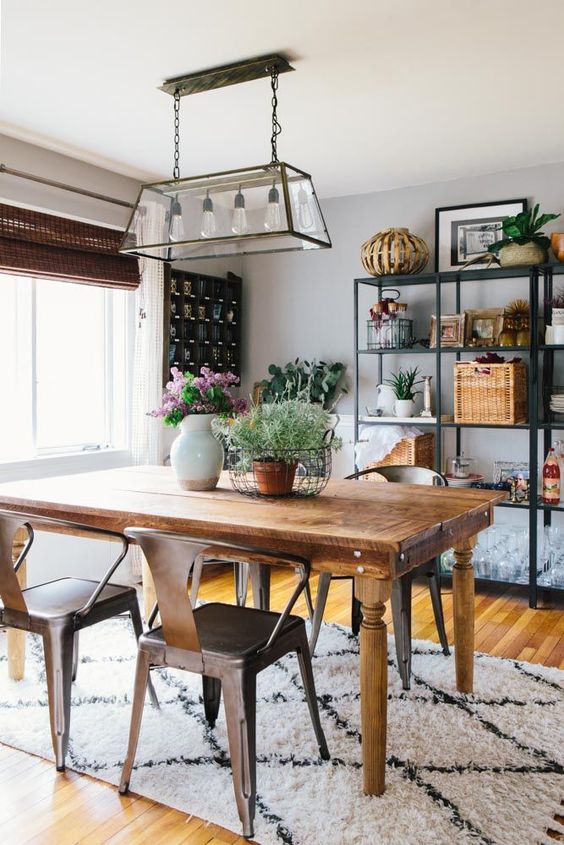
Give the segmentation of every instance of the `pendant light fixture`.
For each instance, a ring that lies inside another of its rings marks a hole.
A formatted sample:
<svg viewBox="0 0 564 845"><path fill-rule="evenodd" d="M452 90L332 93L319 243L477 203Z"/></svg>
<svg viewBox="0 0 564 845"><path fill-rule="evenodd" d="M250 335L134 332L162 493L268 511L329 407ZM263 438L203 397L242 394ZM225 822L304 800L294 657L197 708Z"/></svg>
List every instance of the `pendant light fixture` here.
<svg viewBox="0 0 564 845"><path fill-rule="evenodd" d="M168 80L160 88L174 97L174 166L172 179L142 186L120 248L121 252L168 261L177 261L247 254L329 248L331 243L310 175L278 159L277 142L281 129L277 114L279 74L294 70L281 55L271 55ZM272 114L271 159L268 164L180 179L179 163L180 97L270 76Z"/></svg>

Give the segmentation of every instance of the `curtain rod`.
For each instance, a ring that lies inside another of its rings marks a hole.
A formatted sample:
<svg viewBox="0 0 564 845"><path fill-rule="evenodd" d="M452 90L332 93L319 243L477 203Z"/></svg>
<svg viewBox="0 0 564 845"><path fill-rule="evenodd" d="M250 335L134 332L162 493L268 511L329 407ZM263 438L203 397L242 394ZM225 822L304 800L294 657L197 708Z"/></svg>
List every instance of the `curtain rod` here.
<svg viewBox="0 0 564 845"><path fill-rule="evenodd" d="M62 183L21 171L10 168L5 165L0 163L0 172L12 176L25 179L67 191L72 192L98 200L128 208L133 208L133 203L122 200Z"/></svg>

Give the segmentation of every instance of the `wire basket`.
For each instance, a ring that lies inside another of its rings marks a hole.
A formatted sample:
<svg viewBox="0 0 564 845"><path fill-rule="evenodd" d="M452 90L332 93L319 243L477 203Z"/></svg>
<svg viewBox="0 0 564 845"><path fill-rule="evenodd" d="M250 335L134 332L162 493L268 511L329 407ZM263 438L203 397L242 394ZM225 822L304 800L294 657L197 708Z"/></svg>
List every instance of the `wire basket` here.
<svg viewBox="0 0 564 845"><path fill-rule="evenodd" d="M228 450L227 455L227 466L234 489L243 494L254 497L266 496L270 498L287 497L309 497L319 494L326 486L331 475L332 465L331 449L329 445L320 448L308 450L290 449L277 451L275 461L271 456L264 454L257 454L244 450Z"/></svg>
<svg viewBox="0 0 564 845"><path fill-rule="evenodd" d="M388 348L409 348L414 345L413 320L405 318L395 317L397 318L376 321L372 320L367 320L367 349L370 350Z"/></svg>

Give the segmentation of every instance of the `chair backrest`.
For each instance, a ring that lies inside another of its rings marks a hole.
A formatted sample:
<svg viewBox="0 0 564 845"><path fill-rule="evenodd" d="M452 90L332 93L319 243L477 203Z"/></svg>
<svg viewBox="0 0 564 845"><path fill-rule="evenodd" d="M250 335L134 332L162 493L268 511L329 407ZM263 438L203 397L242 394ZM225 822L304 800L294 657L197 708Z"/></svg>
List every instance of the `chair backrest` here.
<svg viewBox="0 0 564 845"><path fill-rule="evenodd" d="M89 526L69 521L9 511L0 511L0 595L5 609L27 614L28 610L25 600L25 595L20 586L17 577L17 570L27 555L34 539L34 528L59 529L65 533L83 534L95 536L120 543L120 552L93 591L85 605L77 611L77 616L84 617L90 612L100 594L119 565L127 554L127 541L124 535L114 531ZM21 528L27 532L28 538L16 561L13 561L13 548L17 533Z"/></svg>
<svg viewBox="0 0 564 845"><path fill-rule="evenodd" d="M17 571L18 567L25 557L33 541L33 531L25 517L18 514L2 514L0 516L0 597L5 608L25 614L28 610L23 593L17 578ZM26 530L28 539L16 561L13 560L13 550L17 535L20 530Z"/></svg>
<svg viewBox="0 0 564 845"><path fill-rule="evenodd" d="M371 474L376 474L381 476L389 482L415 484L431 486L447 486L447 481L445 477L438 472L427 467L397 465L379 466L355 473L346 478L353 479L364 478L369 479Z"/></svg>
<svg viewBox="0 0 564 845"><path fill-rule="evenodd" d="M309 575L309 562L298 556L213 540L144 528L125 528L125 535L139 544L146 558L153 578L164 637L166 645L201 654L201 647L194 615L188 592L188 577L191 566L196 557L210 547L227 549L240 553L242 559L248 556L266 563L298 567L302 572L302 578L280 617L269 640L270 645L282 627L298 596L305 586Z"/></svg>

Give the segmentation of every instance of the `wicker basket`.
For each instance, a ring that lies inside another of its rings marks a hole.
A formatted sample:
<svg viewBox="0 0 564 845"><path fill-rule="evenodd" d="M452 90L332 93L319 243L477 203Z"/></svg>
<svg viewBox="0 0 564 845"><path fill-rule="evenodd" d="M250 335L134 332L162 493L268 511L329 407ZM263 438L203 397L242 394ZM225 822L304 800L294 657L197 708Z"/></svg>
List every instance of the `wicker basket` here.
<svg viewBox="0 0 564 845"><path fill-rule="evenodd" d="M454 423L465 424L480 423L494 425L518 424L527 422L527 376L524 362L479 365L475 362L459 362L454 364Z"/></svg>
<svg viewBox="0 0 564 845"><path fill-rule="evenodd" d="M392 466L399 465L420 466L430 468L434 468L434 434L430 433L426 433L415 437L404 438L396 444L392 450L381 461L368 463L363 469L374 468L380 466Z"/></svg>

